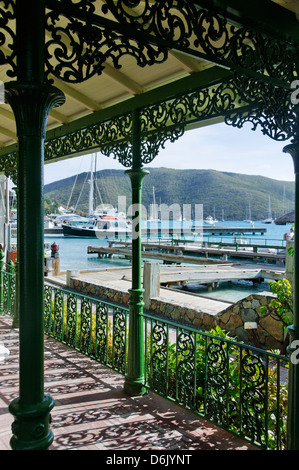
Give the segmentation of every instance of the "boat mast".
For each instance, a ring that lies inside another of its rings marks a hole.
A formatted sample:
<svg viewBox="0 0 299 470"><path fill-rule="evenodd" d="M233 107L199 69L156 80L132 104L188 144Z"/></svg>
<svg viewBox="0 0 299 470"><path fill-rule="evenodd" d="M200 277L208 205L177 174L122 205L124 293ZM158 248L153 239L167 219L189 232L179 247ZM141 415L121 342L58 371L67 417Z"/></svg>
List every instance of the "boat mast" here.
<svg viewBox="0 0 299 470"><path fill-rule="evenodd" d="M94 211L93 199L94 187L94 181L93 172L94 172L93 168L94 158L95 154L92 154L91 157L91 165L90 178L89 185L90 183L89 192L89 215L93 215Z"/></svg>
<svg viewBox="0 0 299 470"><path fill-rule="evenodd" d="M271 219L272 219L271 203L271 198L269 193L269 203L268 214L268 218Z"/></svg>

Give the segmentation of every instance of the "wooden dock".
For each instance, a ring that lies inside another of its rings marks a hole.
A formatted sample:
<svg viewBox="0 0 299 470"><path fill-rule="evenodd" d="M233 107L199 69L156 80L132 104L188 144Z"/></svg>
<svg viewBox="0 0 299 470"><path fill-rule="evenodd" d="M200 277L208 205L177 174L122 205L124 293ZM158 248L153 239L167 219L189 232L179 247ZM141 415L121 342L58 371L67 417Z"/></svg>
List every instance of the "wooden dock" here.
<svg viewBox="0 0 299 470"><path fill-rule="evenodd" d="M186 285L192 283L214 285L224 281L245 280L255 283L263 281L265 279L277 280L281 279L285 276L285 272L282 268L274 269L266 269L260 265L255 265L233 263L228 265L203 265L199 267L190 269L190 266L160 266L160 284L163 286L168 285Z"/></svg>
<svg viewBox="0 0 299 470"><path fill-rule="evenodd" d="M223 246L206 243L200 244L176 244L162 242L156 243L150 243L142 242L142 252L143 258L147 258L161 260L165 263L173 263L177 264L182 263L197 264L210 263L226 263L229 258L250 260L256 262L264 261L283 265L285 261L285 252L272 252L269 247L260 247L260 251L256 244L253 250L249 245L242 245L242 250L239 245ZM122 256L131 259L131 240L126 241L108 241L108 247L88 246L87 254L96 254L100 257L106 256L111 257L115 255ZM283 247L275 247L279 250Z"/></svg>
<svg viewBox="0 0 299 470"><path fill-rule="evenodd" d="M267 227L254 227L250 226L246 227L226 227L207 225L203 225L193 226L192 228L186 227L172 227L171 224L167 227L155 226L143 227L141 230L143 236L152 237L150 238L156 237L180 235L181 236L207 235L207 234L220 236L223 235L230 235L234 236L243 235L264 235L267 231Z"/></svg>
<svg viewBox="0 0 299 470"><path fill-rule="evenodd" d="M144 250L142 255L143 259L148 259L161 260L165 263L174 264L179 264L183 263L196 264L217 263L221 262L225 263L227 261L216 260L210 259L202 258L198 256L186 256L182 255L163 252L151 251L146 251ZM132 250L121 247L113 247L88 246L87 251L88 254L98 254L99 257L109 257L118 256L130 259L132 258Z"/></svg>
<svg viewBox="0 0 299 470"><path fill-rule="evenodd" d="M184 286L191 284L202 285L206 285L211 288L217 286L220 282L244 280L258 283L264 280L277 280L285 278L285 270L281 267L266 267L263 265L255 265L247 263L233 263L225 265L221 264L215 265L206 264L195 267L188 265L160 265L159 274L159 280L161 288L165 287ZM121 267L117 268L105 268L88 270L84 270L77 273L78 278L86 282L94 282L98 285L106 285L116 289L125 291L129 289L132 278L132 272L131 267ZM66 282L66 276L64 272L59 276L49 276L48 280ZM178 291L182 296L184 291ZM185 293L186 297L192 293ZM142 278L143 276L143 266L142 268Z"/></svg>
<svg viewBox="0 0 299 470"><path fill-rule="evenodd" d="M246 227L226 227L207 225L194 226L194 232L201 234L208 234L220 236L223 235L241 235L250 234L254 235L258 234L263 235L267 232L267 227L254 227L250 226Z"/></svg>

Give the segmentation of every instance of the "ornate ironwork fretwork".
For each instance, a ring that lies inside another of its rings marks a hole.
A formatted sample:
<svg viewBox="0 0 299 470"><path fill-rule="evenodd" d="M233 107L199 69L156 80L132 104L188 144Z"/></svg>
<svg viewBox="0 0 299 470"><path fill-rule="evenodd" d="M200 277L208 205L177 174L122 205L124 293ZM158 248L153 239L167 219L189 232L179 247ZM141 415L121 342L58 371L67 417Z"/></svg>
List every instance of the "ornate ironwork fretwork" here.
<svg viewBox="0 0 299 470"><path fill-rule="evenodd" d="M141 160L143 164L148 164L156 157L167 141L173 142L183 135L187 125L208 119L223 116L227 124L239 128L250 122L254 130L259 126L264 134L277 141L285 141L293 137L297 130L297 117L290 99L290 91L279 88L267 83L241 75L235 75L233 79L227 80L217 85L204 87L198 90L159 103L140 110L141 120ZM119 161L123 166L128 168L132 166L132 114L128 113L105 121L101 122L56 138L50 139L45 143L45 161L49 161L69 155L73 155L98 149L106 156L111 156ZM16 154L11 154L1 158L0 163L0 170L4 169L7 176L13 176L16 169Z"/></svg>
<svg viewBox="0 0 299 470"><path fill-rule="evenodd" d="M248 110L237 110L225 116L225 122L229 125L240 128L247 123L251 123L253 131L260 127L263 134L277 141L285 141L293 137L297 132L297 118L294 110L294 106L291 102L291 91L272 86L271 84L238 76L234 81L238 90L240 97L251 102L253 106Z"/></svg>
<svg viewBox="0 0 299 470"><path fill-rule="evenodd" d="M264 82L237 75L233 79L195 91L141 110L141 159L143 164L147 164L153 160L167 141L173 142L182 136L187 125L207 119L224 116L227 124L237 127L241 127L247 122L252 122L254 130L260 124L263 133L276 140L287 140L293 136L295 125L295 118L288 91ZM73 154L97 148L104 154L116 158L126 167L130 167L132 163L132 153L131 149L132 135L132 117L130 113L111 120L93 125L82 130L73 132L65 136L47 141L45 145L45 156L46 160Z"/></svg>
<svg viewBox="0 0 299 470"><path fill-rule="evenodd" d="M47 72L67 82L76 83L86 80L96 74L100 75L105 66L104 62L111 58L116 69L121 67L120 61L124 55L129 55L134 57L138 66L142 67L156 63L162 63L167 57L167 53L161 47L149 44L141 39L137 41L120 33L115 32L108 27L99 25L92 25L87 22L81 21L70 16L66 17L57 11L52 11L47 13L46 18L46 29L51 38L46 44L47 52L46 66Z"/></svg>
<svg viewBox="0 0 299 470"><path fill-rule="evenodd" d="M0 8L0 65L9 65L6 73L8 77L16 77L16 46L15 23L15 0L2 0Z"/></svg>
<svg viewBox="0 0 299 470"><path fill-rule="evenodd" d="M104 0L101 10L96 9L94 0L86 1L69 0L66 2L56 1L48 1L49 10L46 19L47 32L51 37L46 44L48 55L47 70L58 78L71 82L76 82L84 80L95 74L100 74L108 57L113 60L114 67L121 68L121 58L127 54L135 58L139 67L165 61L169 50L174 49L191 54L197 57L261 79L266 76L281 85L297 78L296 62L298 55L297 47L293 44L282 42L245 27L238 27L232 24L225 18L208 9L201 7L199 3L182 0L151 1L147 0Z"/></svg>

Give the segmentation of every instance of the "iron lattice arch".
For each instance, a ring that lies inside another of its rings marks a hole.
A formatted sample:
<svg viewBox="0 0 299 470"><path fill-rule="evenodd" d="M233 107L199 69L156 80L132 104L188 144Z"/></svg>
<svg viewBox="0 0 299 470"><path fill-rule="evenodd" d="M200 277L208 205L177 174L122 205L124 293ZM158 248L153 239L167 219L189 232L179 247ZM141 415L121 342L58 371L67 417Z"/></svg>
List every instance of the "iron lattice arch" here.
<svg viewBox="0 0 299 470"><path fill-rule="evenodd" d="M187 126L209 119L223 117L225 122L229 125L240 128L250 122L254 131L258 126L264 134L275 140L286 141L296 135L297 123L296 107L290 102L290 92L266 83L242 76L235 77L213 86L208 86L159 103L140 110L141 128L141 164L148 164L156 157L167 141L173 142L183 135ZM132 164L132 112L100 122L58 137L48 139L45 143L45 161L49 162L66 156L75 155L98 149L106 156L111 156L116 159L125 167L130 168ZM0 170L4 170L8 176L12 176L16 170L17 159L15 151L0 159Z"/></svg>
<svg viewBox="0 0 299 470"><path fill-rule="evenodd" d="M137 0L106 0L99 3L95 1L49 0L45 2L49 8L46 18L46 31L50 37L45 44L48 53L47 64L47 73L66 81L79 82L102 72L104 62L110 57L115 68L121 68L121 58L127 54L134 57L138 65L142 67L166 61L169 50L175 49L239 72L243 71L252 76L263 78L267 76L284 86L286 82L291 82L297 78L296 65L298 58L298 47L264 35L247 27L238 27L230 23L227 19L208 8L202 7L208 2L202 1L172 0L161 1ZM67 38L70 48L66 48L63 36Z"/></svg>

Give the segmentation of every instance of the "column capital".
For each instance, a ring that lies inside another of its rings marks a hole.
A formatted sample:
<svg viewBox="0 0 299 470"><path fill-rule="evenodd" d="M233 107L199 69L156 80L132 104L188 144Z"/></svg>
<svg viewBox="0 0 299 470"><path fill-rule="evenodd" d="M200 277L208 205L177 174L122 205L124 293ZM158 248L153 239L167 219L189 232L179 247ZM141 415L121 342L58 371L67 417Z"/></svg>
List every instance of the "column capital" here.
<svg viewBox="0 0 299 470"><path fill-rule="evenodd" d="M53 86L46 84L35 84L12 82L5 84L5 99L8 104L10 104L15 116L18 136L35 136L44 139L46 135L46 125L49 112L53 107L57 107L61 105L65 102L65 98L63 92Z"/></svg>
<svg viewBox="0 0 299 470"><path fill-rule="evenodd" d="M141 168L139 169L130 169L125 171L125 173L129 176L131 181L132 189L141 189L143 180L146 175L150 173L148 170Z"/></svg>
<svg viewBox="0 0 299 470"><path fill-rule="evenodd" d="M294 166L294 170L295 174L299 173L299 141L295 141L294 139L294 142L284 147L283 150L284 153L289 153L291 156L293 160Z"/></svg>

